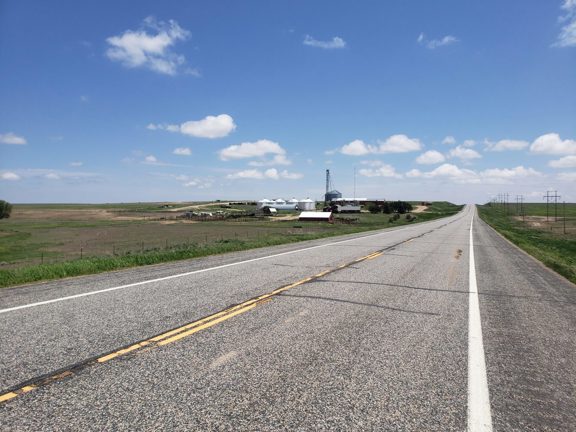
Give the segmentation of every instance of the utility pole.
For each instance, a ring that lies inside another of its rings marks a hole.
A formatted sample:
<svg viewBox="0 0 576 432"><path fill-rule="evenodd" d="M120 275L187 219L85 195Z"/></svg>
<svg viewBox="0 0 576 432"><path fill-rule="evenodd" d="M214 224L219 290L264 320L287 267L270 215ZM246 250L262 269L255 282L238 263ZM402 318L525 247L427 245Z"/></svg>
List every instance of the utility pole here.
<svg viewBox="0 0 576 432"><path fill-rule="evenodd" d="M516 198L516 211L517 215L522 215L523 217L523 195L517 195Z"/></svg>
<svg viewBox="0 0 576 432"><path fill-rule="evenodd" d="M553 195L555 202L555 223L557 220L557 209L558 199L562 196L557 195L557 191L554 191L554 197Z"/></svg>
<svg viewBox="0 0 576 432"><path fill-rule="evenodd" d="M547 191L545 196L544 197L546 200L546 220L548 223L549 219L549 208L550 192L552 191Z"/></svg>
<svg viewBox="0 0 576 432"><path fill-rule="evenodd" d="M546 204L547 204L546 208L546 212L547 222L549 221L549 205L551 201L551 199L554 199L554 201L555 221L557 221L557 206L558 200L561 196L558 195L556 190L554 191L547 191L545 196L544 197L546 200Z"/></svg>

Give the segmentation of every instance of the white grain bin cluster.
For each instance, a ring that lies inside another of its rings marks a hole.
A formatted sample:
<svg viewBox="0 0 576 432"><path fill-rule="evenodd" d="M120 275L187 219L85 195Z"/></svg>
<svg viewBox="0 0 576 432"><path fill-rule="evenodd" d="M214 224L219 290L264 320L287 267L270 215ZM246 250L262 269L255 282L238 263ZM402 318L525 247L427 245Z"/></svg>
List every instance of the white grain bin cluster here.
<svg viewBox="0 0 576 432"><path fill-rule="evenodd" d="M278 210L292 210L307 211L311 211L315 210L315 201L308 198L306 199L298 200L293 198L287 201L280 199L273 200L267 199L262 199L257 202L257 209L261 210L265 207L274 208Z"/></svg>

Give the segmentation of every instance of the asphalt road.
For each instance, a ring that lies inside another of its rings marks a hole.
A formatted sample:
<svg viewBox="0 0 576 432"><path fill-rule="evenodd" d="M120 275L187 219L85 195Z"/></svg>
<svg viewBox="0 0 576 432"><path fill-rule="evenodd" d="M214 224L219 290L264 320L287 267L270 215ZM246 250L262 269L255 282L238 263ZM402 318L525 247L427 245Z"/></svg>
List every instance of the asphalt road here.
<svg viewBox="0 0 576 432"><path fill-rule="evenodd" d="M359 430L456 431L469 430L565 431L576 430L576 287L516 249L474 216L473 242L475 278L471 277L470 230L474 207L468 207L460 214L446 219L379 232L277 247L55 282L0 290L0 399L0 430ZM475 309L479 312L480 338L473 332ZM486 401L482 403L482 382L486 383Z"/></svg>

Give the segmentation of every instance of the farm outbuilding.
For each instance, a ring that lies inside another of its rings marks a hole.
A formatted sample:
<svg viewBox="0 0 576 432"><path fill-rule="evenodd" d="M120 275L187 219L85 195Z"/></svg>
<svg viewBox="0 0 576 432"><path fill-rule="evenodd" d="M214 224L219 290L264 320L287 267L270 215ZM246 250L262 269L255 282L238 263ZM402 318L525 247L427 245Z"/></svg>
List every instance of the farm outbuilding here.
<svg viewBox="0 0 576 432"><path fill-rule="evenodd" d="M332 223L333 221L333 216L332 212L325 212L307 211L303 211L299 217L299 221L320 221Z"/></svg>

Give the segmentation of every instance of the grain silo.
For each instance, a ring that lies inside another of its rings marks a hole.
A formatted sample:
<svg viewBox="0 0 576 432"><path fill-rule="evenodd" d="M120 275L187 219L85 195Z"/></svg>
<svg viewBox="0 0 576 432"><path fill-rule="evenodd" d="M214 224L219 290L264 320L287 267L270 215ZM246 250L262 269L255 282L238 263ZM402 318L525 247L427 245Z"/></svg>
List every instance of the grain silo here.
<svg viewBox="0 0 576 432"><path fill-rule="evenodd" d="M313 211L317 208L316 207L315 201L312 200L308 198L298 201L298 209L301 211Z"/></svg>
<svg viewBox="0 0 576 432"><path fill-rule="evenodd" d="M334 189L332 189L332 183L329 169L327 169L326 172L326 183L325 202L328 203L336 199L342 198L342 194L338 191Z"/></svg>

